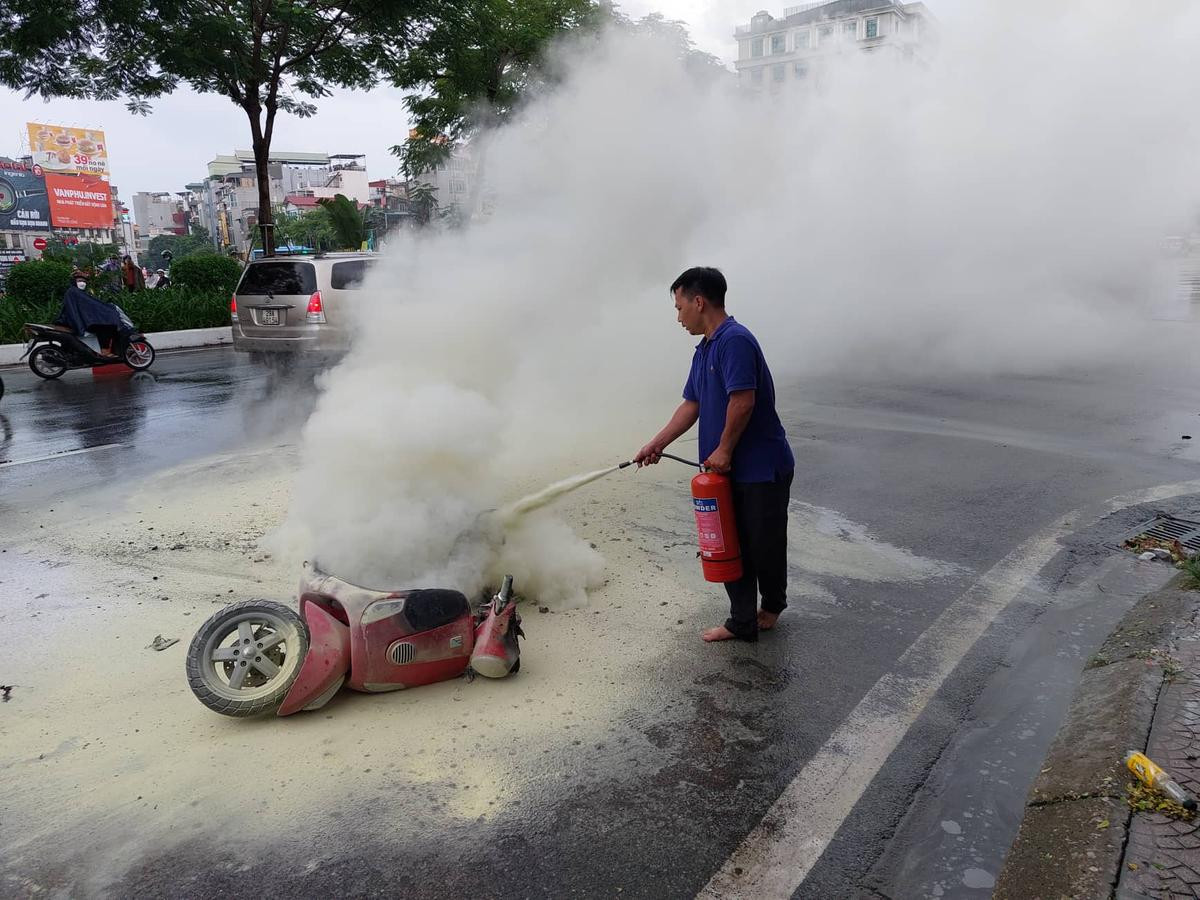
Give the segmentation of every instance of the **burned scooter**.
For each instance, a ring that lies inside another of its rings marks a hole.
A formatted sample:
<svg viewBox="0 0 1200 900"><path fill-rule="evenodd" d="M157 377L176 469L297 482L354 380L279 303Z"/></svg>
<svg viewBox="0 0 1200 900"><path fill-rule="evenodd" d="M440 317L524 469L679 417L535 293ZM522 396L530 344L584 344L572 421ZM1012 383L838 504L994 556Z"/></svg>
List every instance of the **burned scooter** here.
<svg viewBox="0 0 1200 900"><path fill-rule="evenodd" d="M203 624L191 642L185 663L190 687L199 700L215 712L238 717L272 714L283 716L324 706L343 685L358 691L377 693L424 685L472 673L496 679L520 670L518 638L523 634L513 598L511 575L491 600L474 610L463 593L440 588L390 592L365 589L324 573L313 565L300 584L300 615L285 605L263 600L243 601L224 608Z"/></svg>

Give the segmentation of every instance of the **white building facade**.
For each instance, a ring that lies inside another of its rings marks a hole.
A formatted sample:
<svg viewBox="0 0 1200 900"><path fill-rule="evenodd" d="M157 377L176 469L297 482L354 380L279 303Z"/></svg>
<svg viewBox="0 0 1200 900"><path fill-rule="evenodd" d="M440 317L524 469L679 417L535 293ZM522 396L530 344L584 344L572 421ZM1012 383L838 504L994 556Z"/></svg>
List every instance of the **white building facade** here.
<svg viewBox="0 0 1200 900"><path fill-rule="evenodd" d="M741 86L753 89L779 89L787 84L819 77L822 67L834 56L848 52L893 53L904 59L919 62L927 61L936 44L936 24L924 2L904 3L891 0L825 0L785 9L780 19L765 11L756 12L749 24L737 27L735 35L738 45L736 66Z"/></svg>
<svg viewBox="0 0 1200 900"><path fill-rule="evenodd" d="M237 150L231 155L219 155L208 164L208 178L203 182L189 184L182 196L189 213L211 234L215 247L231 247L244 251L255 236L258 214L258 182L253 153L247 150ZM288 196L329 197L341 193L363 204L368 202L370 191L362 154L337 154L273 151L268 162L269 192L272 205L277 208L283 206Z"/></svg>
<svg viewBox="0 0 1200 900"><path fill-rule="evenodd" d="M172 194L165 192L138 192L133 195L134 220L142 237L147 238L163 234L187 234L187 218L182 201Z"/></svg>

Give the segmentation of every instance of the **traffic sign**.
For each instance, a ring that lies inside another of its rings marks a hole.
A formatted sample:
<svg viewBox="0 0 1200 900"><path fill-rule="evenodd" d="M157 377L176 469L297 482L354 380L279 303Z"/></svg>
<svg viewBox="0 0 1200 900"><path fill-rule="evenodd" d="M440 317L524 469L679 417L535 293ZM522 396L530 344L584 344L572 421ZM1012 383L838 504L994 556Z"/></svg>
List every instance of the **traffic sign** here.
<svg viewBox="0 0 1200 900"><path fill-rule="evenodd" d="M36 250L41 251L45 250L47 246L47 242L45 238L39 237L33 241L33 245Z"/></svg>

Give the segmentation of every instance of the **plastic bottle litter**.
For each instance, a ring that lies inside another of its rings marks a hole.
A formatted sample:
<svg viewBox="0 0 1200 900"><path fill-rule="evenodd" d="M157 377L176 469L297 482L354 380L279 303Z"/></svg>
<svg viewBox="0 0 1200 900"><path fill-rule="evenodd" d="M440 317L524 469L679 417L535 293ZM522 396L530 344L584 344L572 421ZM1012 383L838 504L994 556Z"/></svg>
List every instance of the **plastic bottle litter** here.
<svg viewBox="0 0 1200 900"><path fill-rule="evenodd" d="M1130 750L1125 757L1125 763L1130 770L1144 785L1159 791L1188 810L1195 810L1197 806L1196 800L1169 776L1170 775L1142 753Z"/></svg>

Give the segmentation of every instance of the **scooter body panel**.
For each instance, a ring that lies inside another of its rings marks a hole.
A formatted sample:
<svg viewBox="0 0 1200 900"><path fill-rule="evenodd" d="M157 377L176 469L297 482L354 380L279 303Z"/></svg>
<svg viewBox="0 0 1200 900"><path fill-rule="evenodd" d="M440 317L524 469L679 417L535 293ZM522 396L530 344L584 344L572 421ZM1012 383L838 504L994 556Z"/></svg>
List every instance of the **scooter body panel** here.
<svg viewBox="0 0 1200 900"><path fill-rule="evenodd" d="M286 716L304 709L320 698L327 700L336 692L330 689L343 680L351 665L351 642L350 629L319 604L307 598L303 603L301 612L309 630L309 648L298 675L276 713L280 716Z"/></svg>
<svg viewBox="0 0 1200 900"><path fill-rule="evenodd" d="M365 624L354 632L353 666L348 684L352 689L375 692L420 686L458 676L467 668L473 646L473 618L469 612L444 625L414 633L400 615L394 615Z"/></svg>
<svg viewBox="0 0 1200 900"><path fill-rule="evenodd" d="M471 658L471 665L474 671L485 677L498 678L507 676L517 664L520 652L518 638L522 633L520 629L520 619L512 603L505 604L498 612L494 601L489 608L488 614L475 630L475 645Z"/></svg>

